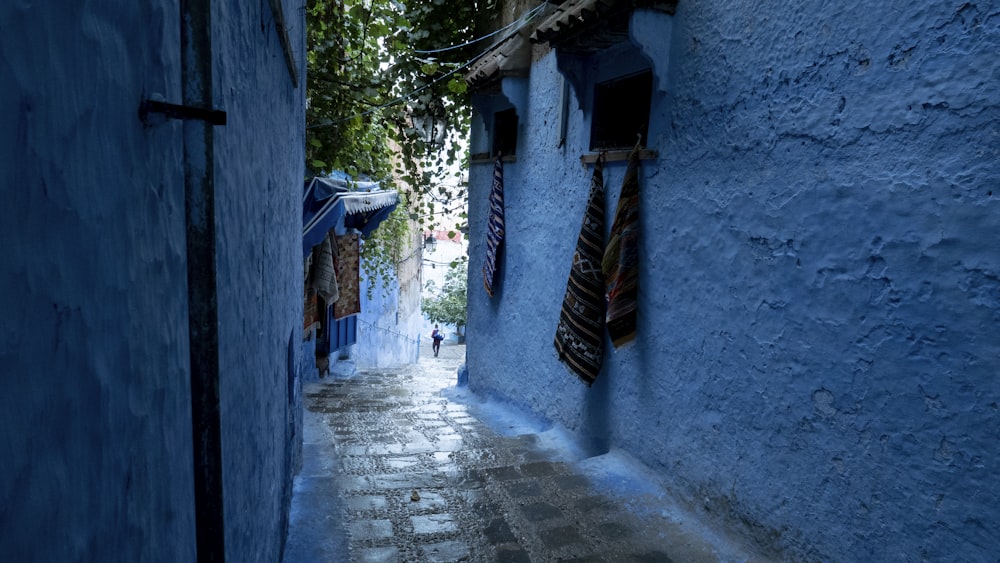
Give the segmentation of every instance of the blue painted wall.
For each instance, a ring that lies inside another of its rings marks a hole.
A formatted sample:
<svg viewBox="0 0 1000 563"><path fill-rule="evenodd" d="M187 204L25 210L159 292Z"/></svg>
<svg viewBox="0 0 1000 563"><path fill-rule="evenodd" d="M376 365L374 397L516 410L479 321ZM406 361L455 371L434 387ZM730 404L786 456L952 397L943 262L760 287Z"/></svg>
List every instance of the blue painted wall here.
<svg viewBox="0 0 1000 563"><path fill-rule="evenodd" d="M298 68L299 88L293 87L267 2L252 3L233 1L214 3L216 56L215 77L218 103L228 110L229 123L217 131L216 159L219 271L220 354L227 559L231 561L278 561L281 556L292 492L291 486L301 448L301 399L299 374L294 371L297 350L301 346L303 270L301 248L301 199L304 171L304 24L301 6L287 0L282 3Z"/></svg>
<svg viewBox="0 0 1000 563"><path fill-rule="evenodd" d="M506 239L499 294L490 300L480 288L491 164L473 165L470 176L470 256L468 366L471 389L521 405L578 433L596 453L619 447L660 472L666 484L695 510L742 528L762 548L793 558L856 561L960 560L993 561L1000 550L1000 331L1000 139L1000 13L995 6L959 2L747 4L681 1L673 18L641 11L633 18L633 36L652 57L659 85L653 96L649 146L661 155L640 167L642 236L638 340L606 355L603 374L589 389L557 360L552 343L591 176L578 162L589 143L589 105L574 90L566 146L558 148L561 79L555 51L536 46L526 101L519 104L518 155L505 169ZM610 162L605 169L610 224L625 165ZM584 67L595 74L625 61L632 53L591 60ZM489 145L481 115L473 125L473 153Z"/></svg>
<svg viewBox="0 0 1000 563"><path fill-rule="evenodd" d="M394 267L394 278L388 288L381 278L368 276L362 258L361 281L361 312L358 316L358 341L349 352L358 368L394 367L417 362L419 358L419 341L422 318L420 314L420 277L419 273L421 236L417 232L403 251L404 258ZM376 244L365 240L362 244Z"/></svg>
<svg viewBox="0 0 1000 563"><path fill-rule="evenodd" d="M195 561L195 536L182 138L179 120L144 128L136 113L141 99L157 94L177 103L182 98L178 3L154 0L140 3L4 3L0 8L0 105L0 184L5 203L0 207L0 245L3 249L0 340L0 559L12 561ZM292 88L267 3L213 2L216 105L228 113L228 125L215 128L222 433L227 556L230 561L278 561L300 440L296 378L302 318L301 209L304 90ZM284 1L293 45L301 62L304 27L299 7Z"/></svg>
<svg viewBox="0 0 1000 563"><path fill-rule="evenodd" d="M411 226L412 234L401 250L399 260L389 268L390 283L386 284L379 275L371 276L362 250L359 276L361 313L341 320L342 329L352 344L341 345L334 334L330 343L329 364L331 373L352 374L357 368L368 369L382 367L394 367L416 362L419 358L419 341L422 319L420 304L422 238L415 227ZM302 354L312 359L303 373L304 381L319 381L320 375L315 360L316 342L313 336L302 343ZM343 216L334 228L336 233L347 233ZM370 237L377 231L371 230L368 239L362 238L361 245L380 243ZM335 364L349 359L339 369L334 369ZM332 309L328 307L328 314L332 314Z"/></svg>

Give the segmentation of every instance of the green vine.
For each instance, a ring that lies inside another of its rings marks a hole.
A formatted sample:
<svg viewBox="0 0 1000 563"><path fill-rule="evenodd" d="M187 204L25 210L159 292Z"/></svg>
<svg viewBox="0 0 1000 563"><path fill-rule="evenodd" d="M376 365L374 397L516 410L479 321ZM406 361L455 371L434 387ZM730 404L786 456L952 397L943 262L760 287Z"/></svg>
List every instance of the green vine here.
<svg viewBox="0 0 1000 563"><path fill-rule="evenodd" d="M379 226L366 237L361 249L361 253L364 275L368 279L372 281L380 280L384 291L389 292L397 273L396 266L403 261L404 257L413 238L413 226L406 213L400 210L406 208L406 201L401 201L399 205ZM368 283L368 298L373 297L374 283Z"/></svg>

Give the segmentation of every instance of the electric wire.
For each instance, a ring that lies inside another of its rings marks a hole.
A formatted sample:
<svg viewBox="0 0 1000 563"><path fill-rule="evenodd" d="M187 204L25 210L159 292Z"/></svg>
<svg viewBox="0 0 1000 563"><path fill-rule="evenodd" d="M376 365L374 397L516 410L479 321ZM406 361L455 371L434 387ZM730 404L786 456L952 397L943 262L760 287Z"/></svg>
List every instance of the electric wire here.
<svg viewBox="0 0 1000 563"><path fill-rule="evenodd" d="M460 71L466 68L491 50L493 46L491 46L467 61L461 64L447 73L427 84L407 94L400 96L393 100L374 107L367 111L359 113L337 120L333 120L328 122L307 126L306 129L312 129L337 125L357 118L366 116L386 108L394 106L409 100L414 96ZM506 37L504 39L519 31L530 22L530 17L524 17L517 20L518 27ZM528 13L532 15L536 8ZM546 5L542 4L539 8Z"/></svg>
<svg viewBox="0 0 1000 563"><path fill-rule="evenodd" d="M471 40L461 44L432 50L414 50L413 53L424 54L430 54L444 52L461 48L495 36L503 32L520 23L520 20L517 20L500 29L483 36ZM548 4L548 0L530 11L523 18L527 21Z"/></svg>
<svg viewBox="0 0 1000 563"><path fill-rule="evenodd" d="M415 343L419 343L421 338L413 338L412 336L390 329L386 328L359 318L357 320L358 324L363 325L376 330L398 337L408 342Z"/></svg>

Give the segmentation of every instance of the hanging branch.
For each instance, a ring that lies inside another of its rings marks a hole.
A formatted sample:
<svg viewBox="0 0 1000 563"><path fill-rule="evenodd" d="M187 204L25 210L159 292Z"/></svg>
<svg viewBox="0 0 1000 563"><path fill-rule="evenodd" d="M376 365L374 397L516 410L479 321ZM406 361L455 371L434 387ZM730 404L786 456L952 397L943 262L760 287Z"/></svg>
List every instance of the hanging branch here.
<svg viewBox="0 0 1000 563"><path fill-rule="evenodd" d="M463 198L465 190L450 179L460 165L467 163L465 136L471 120L471 107L461 69L477 56L485 43L476 41L474 25L499 9L475 0L306 0L307 67L306 164L311 174L322 175L339 169L356 178L367 178L402 194L402 203L364 244L365 262L371 266L368 277L385 277L399 256L398 249L409 241L409 220L421 229L436 225L441 212ZM414 127L414 119L432 117L442 133L441 138L428 138L422 128Z"/></svg>

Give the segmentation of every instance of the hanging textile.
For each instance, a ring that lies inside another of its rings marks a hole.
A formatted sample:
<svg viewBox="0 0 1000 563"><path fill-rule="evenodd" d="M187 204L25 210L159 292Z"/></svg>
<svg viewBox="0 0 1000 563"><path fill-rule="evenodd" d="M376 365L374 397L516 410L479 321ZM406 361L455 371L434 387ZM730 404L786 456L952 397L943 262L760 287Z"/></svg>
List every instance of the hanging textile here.
<svg viewBox="0 0 1000 563"><path fill-rule="evenodd" d="M313 268L314 262L313 256L315 249L304 259L304 318L303 333L304 339L308 340L311 336L314 326L318 321L317 298L316 293L312 285Z"/></svg>
<svg viewBox="0 0 1000 563"><path fill-rule="evenodd" d="M306 340L311 336L314 329L319 322L317 295L313 290L307 288L304 293L304 318L303 335Z"/></svg>
<svg viewBox="0 0 1000 563"><path fill-rule="evenodd" d="M336 237L338 259L339 265L338 277L339 287L339 298L334 304L334 319L340 319L360 312L360 236L355 233Z"/></svg>
<svg viewBox="0 0 1000 563"><path fill-rule="evenodd" d="M486 256L483 268L484 286L488 296L493 297L495 290L495 275L498 268L498 257L501 252L505 229L504 220L503 179L503 163L499 154L495 163L493 182L489 199L489 211L486 238Z"/></svg>
<svg viewBox="0 0 1000 563"><path fill-rule="evenodd" d="M602 264L607 302L607 314L606 319L609 335L616 348L632 340L636 334L637 313L639 222L638 144L630 154L607 246L604 253Z"/></svg>
<svg viewBox="0 0 1000 563"><path fill-rule="evenodd" d="M337 259L338 251L336 237L331 230L324 238L321 244L314 248L313 254L314 258L311 284L316 293L328 303L336 302L339 297L339 290L337 278Z"/></svg>
<svg viewBox="0 0 1000 563"><path fill-rule="evenodd" d="M592 384L601 369L604 347L605 288L601 264L604 250L605 206L603 179L603 158L598 158L594 168L588 201L579 235L554 341L559 358L588 385Z"/></svg>

